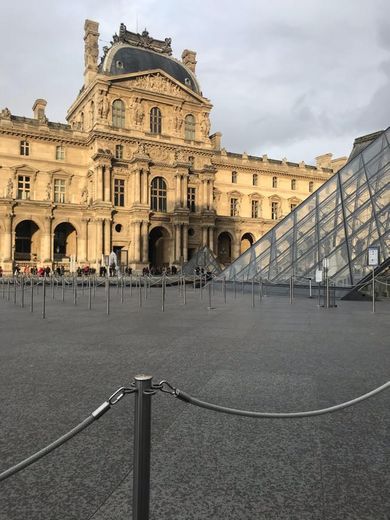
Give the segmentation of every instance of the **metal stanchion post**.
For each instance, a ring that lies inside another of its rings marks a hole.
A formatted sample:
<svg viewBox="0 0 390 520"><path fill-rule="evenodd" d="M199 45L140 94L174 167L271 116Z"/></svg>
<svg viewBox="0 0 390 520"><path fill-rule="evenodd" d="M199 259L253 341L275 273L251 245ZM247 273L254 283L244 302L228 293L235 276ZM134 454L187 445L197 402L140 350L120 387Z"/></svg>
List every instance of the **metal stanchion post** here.
<svg viewBox="0 0 390 520"><path fill-rule="evenodd" d="M95 299L96 293L96 274L94 274L93 279L93 296Z"/></svg>
<svg viewBox="0 0 390 520"><path fill-rule="evenodd" d="M30 297L30 312L33 312L34 306L34 286L33 277L31 277L30 280L30 292L31 290Z"/></svg>
<svg viewBox="0 0 390 520"><path fill-rule="evenodd" d="M318 305L320 308L321 304L321 282L318 282Z"/></svg>
<svg viewBox="0 0 390 520"><path fill-rule="evenodd" d="M124 282L122 277L121 282L121 304L123 304L124 300Z"/></svg>
<svg viewBox="0 0 390 520"><path fill-rule="evenodd" d="M208 294L209 304L208 309L211 310L212 308L212 288L210 283L209 285L209 289Z"/></svg>
<svg viewBox="0 0 390 520"><path fill-rule="evenodd" d="M291 275L289 282L289 299L291 305L292 303L292 277Z"/></svg>
<svg viewBox="0 0 390 520"><path fill-rule="evenodd" d="M141 309L142 305L142 289L141 280L141 276L139 276L138 279L138 284L139 300L139 306Z"/></svg>
<svg viewBox="0 0 390 520"><path fill-rule="evenodd" d="M22 276L21 279L21 308L24 308L24 284L25 286L24 281L24 276Z"/></svg>
<svg viewBox="0 0 390 520"><path fill-rule="evenodd" d="M137 375L135 379L136 390L135 397L134 432L133 483L133 520L149 520L150 485L150 467L151 445L151 401L153 393L152 390L152 376L144 375Z"/></svg>
<svg viewBox="0 0 390 520"><path fill-rule="evenodd" d="M375 313L375 268L373 265L372 270L372 312Z"/></svg>
<svg viewBox="0 0 390 520"><path fill-rule="evenodd" d="M184 277L183 278L183 296L184 304L185 306L187 302L186 301L186 285Z"/></svg>
<svg viewBox="0 0 390 520"><path fill-rule="evenodd" d="M329 309L329 278L330 277L326 276L326 308Z"/></svg>
<svg viewBox="0 0 390 520"><path fill-rule="evenodd" d="M106 279L106 312L108 316L110 313L110 282L108 276Z"/></svg>
<svg viewBox="0 0 390 520"><path fill-rule="evenodd" d="M17 298L17 289L16 282L16 278L15 275L13 280L14 282L14 292L13 303L16 304Z"/></svg>
<svg viewBox="0 0 390 520"><path fill-rule="evenodd" d="M200 300L204 299L203 298L203 276L201 272L200 274Z"/></svg>
<svg viewBox="0 0 390 520"><path fill-rule="evenodd" d="M252 296L252 300L251 307L254 308L255 306L255 302L254 285L254 278L252 278L251 289Z"/></svg>
<svg viewBox="0 0 390 520"><path fill-rule="evenodd" d="M234 276L233 281L233 285L234 299L236 299L236 279Z"/></svg>
<svg viewBox="0 0 390 520"><path fill-rule="evenodd" d="M312 298L312 280L313 279L309 278L309 298Z"/></svg>
<svg viewBox="0 0 390 520"><path fill-rule="evenodd" d="M43 281L43 292L42 309L42 318L45 319L46 317L46 281L44 276Z"/></svg>
<svg viewBox="0 0 390 520"><path fill-rule="evenodd" d="M89 275L88 280L88 309L91 310L92 302L92 291L91 278Z"/></svg>
<svg viewBox="0 0 390 520"><path fill-rule="evenodd" d="M193 290L196 291L196 272L194 269L193 282Z"/></svg>
<svg viewBox="0 0 390 520"><path fill-rule="evenodd" d="M130 274L130 298L132 295L132 274Z"/></svg>
<svg viewBox="0 0 390 520"><path fill-rule="evenodd" d="M165 274L163 274L161 279L162 297L162 312L166 311L165 310Z"/></svg>
<svg viewBox="0 0 390 520"><path fill-rule="evenodd" d="M54 278L52 274L51 279L51 289L52 299L54 299Z"/></svg>
<svg viewBox="0 0 390 520"><path fill-rule="evenodd" d="M64 302L65 296L65 281L64 276L62 276L62 280L61 295L62 302Z"/></svg>
<svg viewBox="0 0 390 520"><path fill-rule="evenodd" d="M224 303L225 305L227 301L226 292L226 278L224 275L222 284L223 292Z"/></svg>
<svg viewBox="0 0 390 520"><path fill-rule="evenodd" d="M147 300L147 277L145 276L143 276L144 293L144 299Z"/></svg>
<svg viewBox="0 0 390 520"><path fill-rule="evenodd" d="M81 279L82 285L82 294L84 297L84 292L85 290L84 285L85 277L83 273L82 276L82 281Z"/></svg>
<svg viewBox="0 0 390 520"><path fill-rule="evenodd" d="M7 301L10 301L10 280L8 277L7 284Z"/></svg>

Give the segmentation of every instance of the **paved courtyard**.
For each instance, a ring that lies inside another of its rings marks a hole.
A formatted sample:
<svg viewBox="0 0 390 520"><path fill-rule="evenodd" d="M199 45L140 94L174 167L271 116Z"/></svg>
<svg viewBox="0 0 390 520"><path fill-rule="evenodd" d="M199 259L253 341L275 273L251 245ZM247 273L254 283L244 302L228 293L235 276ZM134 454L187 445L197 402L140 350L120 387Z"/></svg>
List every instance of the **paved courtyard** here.
<svg viewBox="0 0 390 520"><path fill-rule="evenodd" d="M2 400L0 411L0 471L7 468L74 427L119 387L132 381L134 374L148 372L157 380L165 379L194 396L227 406L262 411L298 411L325 407L352 399L390 380L389 302L379 302L374 315L368 302L339 302L336 309L318 308L316 300L298 296L290 306L288 296L267 296L252 309L250 293L228 293L226 306L219 290L213 297L214 310L208 310L207 291L202 297L188 288L186 306L175 287L168 289L165 312L161 313L161 290L154 287L140 310L137 295L126 288L122 305L119 292L113 287L110 316L105 313L104 288L98 289L90 311L85 292L74 306L69 292L63 304L57 292L53 301L49 291L46 320L41 319L38 294L34 313L1 297L0 389ZM331 415L292 420L254 419L220 414L191 406L160 392L153 397L151 492L151 518L157 520L248 520L385 520L390 518L389 437L390 389L362 403ZM45 458L0 484L0 520L127 520L131 519L133 418L134 396L129 395L88 429Z"/></svg>

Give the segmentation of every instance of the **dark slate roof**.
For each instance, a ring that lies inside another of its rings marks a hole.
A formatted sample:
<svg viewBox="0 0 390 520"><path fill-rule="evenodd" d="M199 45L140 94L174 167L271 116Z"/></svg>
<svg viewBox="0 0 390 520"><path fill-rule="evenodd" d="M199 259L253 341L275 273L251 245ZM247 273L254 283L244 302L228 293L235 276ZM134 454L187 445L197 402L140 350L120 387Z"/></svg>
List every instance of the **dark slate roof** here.
<svg viewBox="0 0 390 520"><path fill-rule="evenodd" d="M191 72L182 64L178 61L169 57L146 49L133 47L129 45L125 46L122 45L117 47L114 46L109 49L101 66L101 71L107 73L114 75L120 75L128 73L133 73L151 70L161 69L175 79L195 92L200 94L200 89L198 84Z"/></svg>

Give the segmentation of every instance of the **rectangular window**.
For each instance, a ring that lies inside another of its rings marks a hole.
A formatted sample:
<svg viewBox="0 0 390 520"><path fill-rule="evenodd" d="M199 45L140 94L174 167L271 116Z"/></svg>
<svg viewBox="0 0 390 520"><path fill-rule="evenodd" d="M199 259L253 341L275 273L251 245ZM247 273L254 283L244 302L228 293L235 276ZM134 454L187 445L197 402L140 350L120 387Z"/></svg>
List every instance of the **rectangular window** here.
<svg viewBox="0 0 390 520"><path fill-rule="evenodd" d="M119 206L123 207L125 205L124 203L125 185L125 181L122 179L114 179L114 206Z"/></svg>
<svg viewBox="0 0 390 520"><path fill-rule="evenodd" d="M56 146L56 160L64 160L65 156L65 151L63 146L59 145L60 146Z"/></svg>
<svg viewBox="0 0 390 520"><path fill-rule="evenodd" d="M272 180L272 186L273 188L277 188L278 184L278 180L277 177L273 177Z"/></svg>
<svg viewBox="0 0 390 520"><path fill-rule="evenodd" d="M231 198L230 203L230 216L238 216L238 199L236 198Z"/></svg>
<svg viewBox="0 0 390 520"><path fill-rule="evenodd" d="M54 182L54 202L61 203L65 203L65 195L66 187L65 180L63 179L55 179Z"/></svg>
<svg viewBox="0 0 390 520"><path fill-rule="evenodd" d="M18 176L18 193L17 195L18 199L27 200L31 199L30 198L30 193L31 187L30 176L29 176L22 175Z"/></svg>
<svg viewBox="0 0 390 520"><path fill-rule="evenodd" d="M20 155L25 156L29 156L29 142L24 140L20 142Z"/></svg>
<svg viewBox="0 0 390 520"><path fill-rule="evenodd" d="M187 197L187 207L190 211L191 212L196 212L196 188L190 187L188 188Z"/></svg>
<svg viewBox="0 0 390 520"><path fill-rule="evenodd" d="M252 218L259 218L259 201L257 200L252 200Z"/></svg>
<svg viewBox="0 0 390 520"><path fill-rule="evenodd" d="M272 202L271 207L271 218L272 220L276 220L278 219L279 207L279 203L277 202Z"/></svg>

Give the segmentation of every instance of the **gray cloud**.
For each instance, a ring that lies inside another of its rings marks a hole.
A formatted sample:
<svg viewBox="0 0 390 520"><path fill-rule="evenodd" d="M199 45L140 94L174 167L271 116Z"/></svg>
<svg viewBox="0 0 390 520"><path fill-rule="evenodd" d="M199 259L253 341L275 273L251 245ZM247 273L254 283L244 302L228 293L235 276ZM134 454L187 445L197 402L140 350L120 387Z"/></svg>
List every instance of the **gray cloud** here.
<svg viewBox="0 0 390 520"><path fill-rule="evenodd" d="M1 70L0 79L0 107L7 106L18 115L30 115L33 102L38 97L47 98L49 118L64 121L67 109L75 98L83 81L83 25L86 17L100 22L101 47L107 43L122 21L132 30L147 28L156 38L172 36L175 56L179 58L184 47L198 51L197 73L205 96L215 105L212 114L212 130L223 132L223 146L232 151L260 154L267 153L277 158L285 156L292 160L311 162L316 155L330 151L339 155L348 154L355 136L389 126L390 119L388 97L390 78L390 39L388 27L390 4L385 0L328 0L275 0L271 3L265 0L225 0L189 2L148 0L129 2L125 0L69 0L65 3L48 0L22 1L3 4L0 25Z"/></svg>

